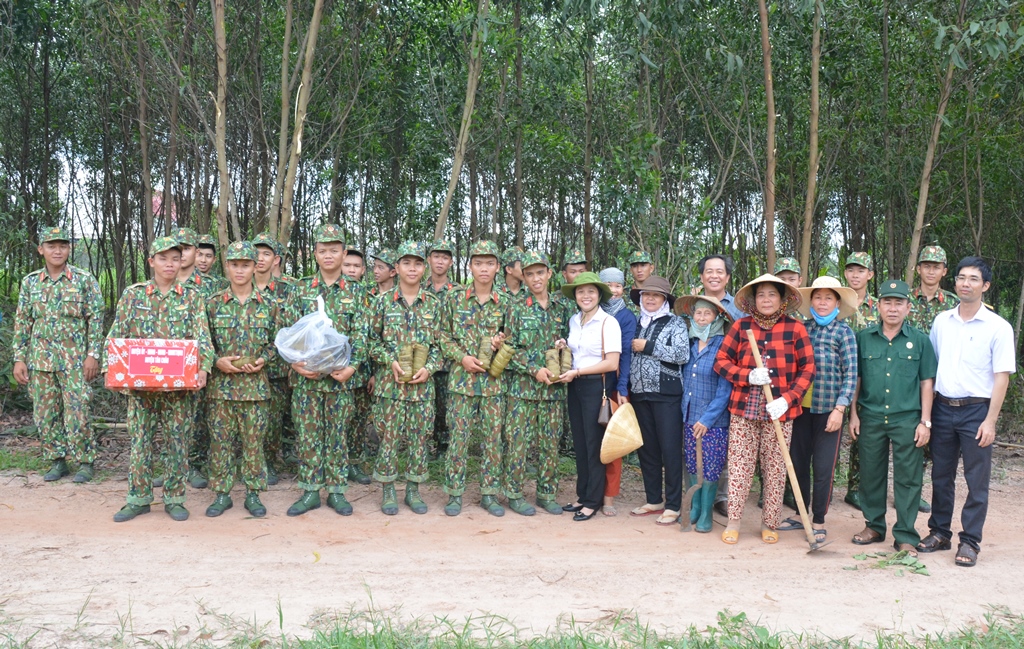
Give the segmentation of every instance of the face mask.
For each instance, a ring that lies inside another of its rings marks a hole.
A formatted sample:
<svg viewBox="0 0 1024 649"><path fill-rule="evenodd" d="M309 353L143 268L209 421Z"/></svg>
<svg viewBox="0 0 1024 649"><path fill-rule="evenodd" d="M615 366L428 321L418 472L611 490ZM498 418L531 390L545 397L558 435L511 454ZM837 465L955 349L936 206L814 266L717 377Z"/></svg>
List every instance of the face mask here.
<svg viewBox="0 0 1024 649"><path fill-rule="evenodd" d="M826 326L833 322L837 317L839 313L839 307L837 306L831 313L826 316L822 316L812 309L811 313L816 323L820 326Z"/></svg>

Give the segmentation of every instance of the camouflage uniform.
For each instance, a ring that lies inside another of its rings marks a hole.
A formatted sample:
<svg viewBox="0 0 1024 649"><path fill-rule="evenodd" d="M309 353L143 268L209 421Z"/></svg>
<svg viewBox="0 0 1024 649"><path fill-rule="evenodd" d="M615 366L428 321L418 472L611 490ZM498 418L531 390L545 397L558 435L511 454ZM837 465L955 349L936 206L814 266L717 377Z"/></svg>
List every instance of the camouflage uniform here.
<svg viewBox="0 0 1024 649"><path fill-rule="evenodd" d="M959 303L959 299L955 294L940 288L931 299L925 298L920 286L912 292L910 297L911 311L907 319L910 324L925 333L929 333L935 317L941 312L957 307ZM918 264L925 262L931 262L947 264L947 258L944 249L938 246L925 246L919 255Z"/></svg>
<svg viewBox="0 0 1024 649"><path fill-rule="evenodd" d="M523 301L529 296L529 291L524 281L517 292L512 292L506 282L496 283L496 290L506 298L509 304L518 301ZM511 248L506 251L502 261L502 272L508 266L512 266L517 262L522 263L524 254L523 250L519 248Z"/></svg>
<svg viewBox="0 0 1024 649"><path fill-rule="evenodd" d="M350 423L354 408L351 380L342 383L327 375L314 381L293 372L291 377L292 395L292 414L297 433L296 450L299 460L298 485L304 492L315 492L326 487L327 494L344 494L347 489L348 453L345 428ZM350 365L357 373L365 358L365 297L361 291L342 277L328 286L319 272L298 280L288 299L285 322L294 323L301 317L317 310L317 296L323 297L326 311L338 332L348 337L352 349ZM339 225L322 225L316 237L316 243L340 242L341 230Z"/></svg>
<svg viewBox="0 0 1024 649"><path fill-rule="evenodd" d="M855 333L860 331L879 322L879 316L877 308L877 299L867 293L855 314L848 319L847 323ZM847 500L851 499L851 494L858 494L860 481L860 466L859 445L856 440L851 439L847 491ZM853 265L860 265L868 268L872 268L872 258L868 253L860 252L855 252L848 256L846 266Z"/></svg>
<svg viewBox="0 0 1024 649"><path fill-rule="evenodd" d="M149 505L152 501L153 460L152 453L153 439L157 428L161 428L163 435L166 478L163 489L163 503L180 504L185 502L184 480L188 472L188 447L194 416L194 399L191 392L139 392L128 392L128 429L131 440L128 503L132 505ZM108 339L123 338L183 339L197 340L200 370L209 372L213 366L214 353L204 306L197 292L187 290L177 282L163 295L153 280L129 286L120 298ZM150 256L177 247L178 243L174 238L165 237L155 240L150 247Z"/></svg>
<svg viewBox="0 0 1024 649"><path fill-rule="evenodd" d="M267 476L263 445L268 423L267 406L272 393L265 369L255 373L223 373L215 366L206 388L206 395L210 405L210 426L212 433L210 456L210 489L217 493L228 494L233 486L236 442L241 446L241 476L248 492L265 491ZM254 286L252 295L242 304L230 288L215 294L207 304L207 315L214 347L217 358L236 356L263 359L266 368L275 365L277 355L274 340L278 326L278 307L275 298L266 297ZM255 248L247 242L235 242L228 247L226 260L245 259L255 261Z"/></svg>
<svg viewBox="0 0 1024 649"><path fill-rule="evenodd" d="M104 305L98 281L85 270L66 264L64 270L54 281L44 268L27 275L21 283L12 344L13 362L25 362L30 372L29 392L33 403L33 420L40 434L45 459L55 461L68 457L85 465L95 461L95 448L88 421L91 390L84 377L84 362L87 355L100 360L102 350ZM62 228L48 228L41 237L39 242L70 241Z"/></svg>
<svg viewBox="0 0 1024 649"><path fill-rule="evenodd" d="M449 406L450 444L447 452L445 492L452 496L460 496L465 492L466 466L469 440L475 433L482 437L484 446L481 464L480 493L484 496L498 495L500 485L501 457L502 378L494 379L487 373L468 373L461 364L464 356L477 357L480 339L484 336L496 336L504 327L507 302L497 291L492 290L490 297L483 305L479 303L472 285L449 292L443 304L440 341L443 354L451 363L449 379ZM471 256L499 256L496 244L489 241L480 241L472 247Z"/></svg>
<svg viewBox="0 0 1024 649"><path fill-rule="evenodd" d="M536 380L535 376L545 365L545 351L553 348L556 340L567 337L569 320L576 310L575 304L558 293L548 293L548 307L542 306L532 294L523 301L512 303L509 309L508 327L510 334L508 342L517 351L506 370L507 400L508 405L504 420L506 493L510 500L523 498L523 484L525 480L528 451L532 445L537 449L539 460L536 497L538 501L554 501L557 489L558 443L563 424L563 404L566 399L565 384L547 385ZM523 261L524 268L537 264L549 265L546 255L529 250Z"/></svg>
<svg viewBox="0 0 1024 649"><path fill-rule="evenodd" d="M653 260L649 253L639 250L631 253L627 259L627 268L631 268L633 264L649 263L653 264ZM640 317L640 307L629 298L631 291L638 286L634 277L634 284L628 287L624 287L624 294L626 298L624 301L627 308L636 316Z"/></svg>
<svg viewBox="0 0 1024 649"><path fill-rule="evenodd" d="M442 358L440 369L432 376L435 390L434 425L433 435L434 447L439 454L448 446L447 408L448 398L448 386L450 363ZM431 277L427 276L423 283L424 288L438 299L439 304L443 304L449 292L458 288L457 284L449 281L439 289L435 289ZM439 251L454 255L455 247L451 242L444 240L433 243L428 252Z"/></svg>

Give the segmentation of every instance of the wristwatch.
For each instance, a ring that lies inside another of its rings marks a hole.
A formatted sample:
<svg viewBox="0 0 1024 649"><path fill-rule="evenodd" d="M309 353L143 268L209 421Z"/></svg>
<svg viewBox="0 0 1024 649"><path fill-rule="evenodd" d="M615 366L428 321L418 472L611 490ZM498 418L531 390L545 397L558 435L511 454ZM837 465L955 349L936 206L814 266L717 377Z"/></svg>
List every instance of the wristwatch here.
<svg viewBox="0 0 1024 649"><path fill-rule="evenodd" d="M929 431L932 427L932 422L928 420L921 420L920 423L924 425Z"/></svg>

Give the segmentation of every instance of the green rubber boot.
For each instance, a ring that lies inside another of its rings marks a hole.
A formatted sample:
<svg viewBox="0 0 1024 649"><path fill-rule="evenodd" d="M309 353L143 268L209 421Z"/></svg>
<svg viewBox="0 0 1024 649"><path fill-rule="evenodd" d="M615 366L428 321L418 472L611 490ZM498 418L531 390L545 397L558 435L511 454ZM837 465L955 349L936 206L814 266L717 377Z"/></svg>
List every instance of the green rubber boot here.
<svg viewBox="0 0 1024 649"><path fill-rule="evenodd" d="M353 512L353 507L342 493L330 493L327 498L327 505L333 509L338 514L344 516L350 516Z"/></svg>
<svg viewBox="0 0 1024 649"><path fill-rule="evenodd" d="M44 481L49 482L57 481L66 476L69 475L70 471L64 458L61 458L54 461L49 471L43 477Z"/></svg>
<svg viewBox="0 0 1024 649"><path fill-rule="evenodd" d="M500 517L504 516L505 512L504 508L499 504L496 496L492 495L485 495L481 497L481 507L488 511L492 516Z"/></svg>
<svg viewBox="0 0 1024 649"><path fill-rule="evenodd" d="M233 507L233 503L229 495L225 493L218 493L213 502L207 509L205 513L207 517L217 517L223 514L227 510Z"/></svg>
<svg viewBox="0 0 1024 649"><path fill-rule="evenodd" d="M538 498L536 501L537 506L538 506L548 513L554 515L561 515L563 512L562 506L553 500L549 499L542 499Z"/></svg>
<svg viewBox="0 0 1024 649"><path fill-rule="evenodd" d="M301 515L306 513L321 506L319 491L305 491L303 495L287 510L286 514L293 517Z"/></svg>
<svg viewBox="0 0 1024 649"><path fill-rule="evenodd" d="M73 478L73 482L80 484L90 482L94 476L94 469L92 463L82 463L77 472Z"/></svg>
<svg viewBox="0 0 1024 649"><path fill-rule="evenodd" d="M452 517L457 516L461 513L462 505L462 496L450 496L449 502L445 505L444 510L445 514Z"/></svg>
<svg viewBox="0 0 1024 649"><path fill-rule="evenodd" d="M245 509L254 517L261 518L267 515L267 510L260 500L258 492L254 491L251 491L247 493L244 505Z"/></svg>
<svg viewBox="0 0 1024 649"><path fill-rule="evenodd" d="M418 483L409 481L407 483L404 501L415 514L426 514L428 510L426 503L422 499L419 494L418 487Z"/></svg>
<svg viewBox="0 0 1024 649"><path fill-rule="evenodd" d="M372 480L371 476L363 472L358 463L354 463L350 465L348 473L348 479L362 485L370 485Z"/></svg>
<svg viewBox="0 0 1024 649"><path fill-rule="evenodd" d="M186 521L189 517L189 511L181 504L165 504L165 512L174 520L180 522Z"/></svg>
<svg viewBox="0 0 1024 649"><path fill-rule="evenodd" d="M272 465L268 461L267 466L267 486L276 486L279 482L279 477L276 471Z"/></svg>
<svg viewBox="0 0 1024 649"><path fill-rule="evenodd" d="M126 504L123 508L116 513L113 518L114 522L127 522L142 514L150 513L151 509L151 505L138 505Z"/></svg>
<svg viewBox="0 0 1024 649"><path fill-rule="evenodd" d="M704 487L703 486L694 493L691 503L690 518L690 524L695 525L700 518L702 504L701 499ZM697 484L696 475L688 473L690 484Z"/></svg>
<svg viewBox="0 0 1024 649"><path fill-rule="evenodd" d="M694 505L696 505L698 495L700 499L700 516L696 521L695 528L698 533L707 533L711 532L713 525L713 511L714 501L717 491L718 485L717 481L714 482L705 482L700 491L694 496Z"/></svg>
<svg viewBox="0 0 1024 649"><path fill-rule="evenodd" d="M195 469L190 469L188 473L188 482L193 489L206 489L208 486L208 481L206 477L202 475L202 473Z"/></svg>
<svg viewBox="0 0 1024 649"><path fill-rule="evenodd" d="M383 483L383 492L381 510L385 515L391 516L398 515L399 509L394 482Z"/></svg>
<svg viewBox="0 0 1024 649"><path fill-rule="evenodd" d="M534 516L537 510L523 498L509 498L509 509L523 516Z"/></svg>

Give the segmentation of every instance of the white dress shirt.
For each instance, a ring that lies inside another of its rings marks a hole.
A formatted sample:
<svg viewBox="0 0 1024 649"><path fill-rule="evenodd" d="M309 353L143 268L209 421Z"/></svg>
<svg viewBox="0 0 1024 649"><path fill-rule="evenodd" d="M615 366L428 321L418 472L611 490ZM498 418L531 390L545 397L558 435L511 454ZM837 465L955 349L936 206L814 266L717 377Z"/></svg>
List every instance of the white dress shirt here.
<svg viewBox="0 0 1024 649"><path fill-rule="evenodd" d="M938 361L935 389L942 396L953 399L964 398L991 398L994 385L994 374L1002 372L1014 373L1016 369L1015 360L1015 347L1012 327L1008 322L982 305L974 317L966 321L961 318L958 307L939 313L933 323L930 336Z"/></svg>
<svg viewBox="0 0 1024 649"><path fill-rule="evenodd" d="M582 312L577 312L570 320L567 344L573 356L573 369L581 370L602 362L602 344L601 340L603 331L605 353L621 353L622 349L621 332L618 322L599 307L595 314L585 325L581 325Z"/></svg>

